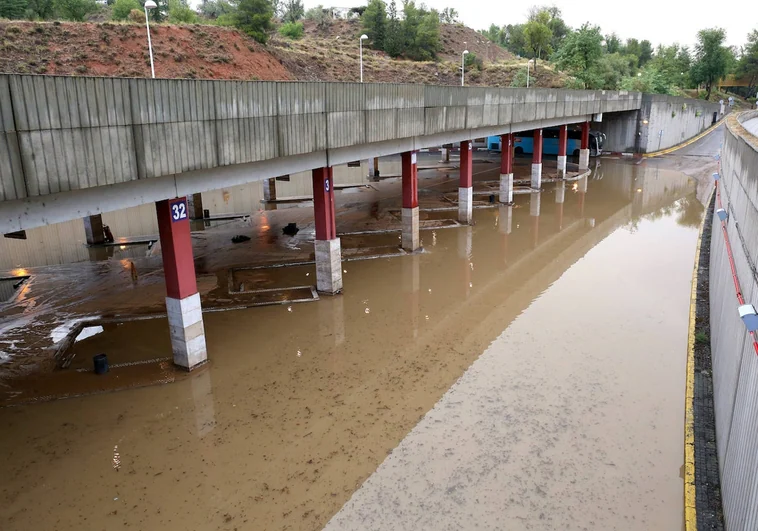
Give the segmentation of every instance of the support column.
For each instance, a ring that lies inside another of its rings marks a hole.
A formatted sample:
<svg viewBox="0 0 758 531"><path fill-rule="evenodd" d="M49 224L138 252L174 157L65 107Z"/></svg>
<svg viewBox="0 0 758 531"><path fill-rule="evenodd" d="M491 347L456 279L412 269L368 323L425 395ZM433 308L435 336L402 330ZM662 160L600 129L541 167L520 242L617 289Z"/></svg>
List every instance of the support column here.
<svg viewBox="0 0 758 531"><path fill-rule="evenodd" d="M557 164L558 177L561 178L565 177L567 164L567 125L561 125L559 128L558 151Z"/></svg>
<svg viewBox="0 0 758 531"><path fill-rule="evenodd" d="M373 160L373 177L377 177L376 178L380 177L379 161L379 157L374 157Z"/></svg>
<svg viewBox="0 0 758 531"><path fill-rule="evenodd" d="M328 294L338 294L342 289L342 276L340 239L336 236L336 225L332 171L331 167L313 169L312 174L316 236L314 241L317 283L317 291Z"/></svg>
<svg viewBox="0 0 758 531"><path fill-rule="evenodd" d="M473 158L472 145L471 141L462 141L460 144L460 172L459 195L459 204L458 202L459 211L458 218L459 222L468 224L472 223L473 194Z"/></svg>
<svg viewBox="0 0 758 531"><path fill-rule="evenodd" d="M277 201L276 178L271 178L263 181L263 195L265 201Z"/></svg>
<svg viewBox="0 0 758 531"><path fill-rule="evenodd" d="M178 366L190 371L208 360L200 298L197 288L190 232L189 218L186 197L156 202L156 208L167 294L166 301L167 312L174 362Z"/></svg>
<svg viewBox="0 0 758 531"><path fill-rule="evenodd" d="M86 242L89 245L97 245L105 243L105 238L102 220L102 216L98 214L83 218Z"/></svg>
<svg viewBox="0 0 758 531"><path fill-rule="evenodd" d="M402 170L402 239L402 248L407 251L415 251L420 247L419 242L419 220L418 195L417 155L415 151L413 152L405 152L401 154Z"/></svg>
<svg viewBox="0 0 758 531"><path fill-rule="evenodd" d="M502 203L513 203L513 134L501 135L501 157L500 182L499 201Z"/></svg>
<svg viewBox="0 0 758 531"><path fill-rule="evenodd" d="M563 227L563 218L565 198L565 181L559 181L556 183L555 200L557 204L558 231L561 231Z"/></svg>
<svg viewBox="0 0 758 531"><path fill-rule="evenodd" d="M539 237L539 223L541 207L541 192L537 191L532 191L530 195L530 215L533 221L532 236L533 234L533 248L538 247Z"/></svg>
<svg viewBox="0 0 758 531"><path fill-rule="evenodd" d="M442 146L441 151L441 162L445 163L449 163L450 161L450 152L451 146L450 144L446 144Z"/></svg>
<svg viewBox="0 0 758 531"><path fill-rule="evenodd" d="M581 143L579 157L579 170L585 170L589 169L589 156L590 152L589 147L589 142L590 122L583 122L582 125L581 139Z"/></svg>
<svg viewBox="0 0 758 531"><path fill-rule="evenodd" d="M538 191L541 187L542 167L543 134L542 129L537 129L534 131L533 150L533 159L531 177L531 188Z"/></svg>
<svg viewBox="0 0 758 531"><path fill-rule="evenodd" d="M187 204L188 212L190 219L203 219L204 217L203 211L202 194L201 193L198 193L187 196Z"/></svg>

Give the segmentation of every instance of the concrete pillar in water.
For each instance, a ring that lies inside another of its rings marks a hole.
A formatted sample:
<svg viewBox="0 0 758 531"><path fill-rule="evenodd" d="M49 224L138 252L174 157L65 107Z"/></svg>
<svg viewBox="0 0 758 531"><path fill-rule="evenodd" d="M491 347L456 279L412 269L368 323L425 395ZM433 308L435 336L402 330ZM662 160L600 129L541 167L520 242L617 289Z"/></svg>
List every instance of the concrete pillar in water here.
<svg viewBox="0 0 758 531"><path fill-rule="evenodd" d="M336 225L332 170L331 166L312 170L315 225L316 229L315 248L315 253L317 284L317 291L328 294L338 294L342 289L342 275L340 239L336 236Z"/></svg>
<svg viewBox="0 0 758 531"><path fill-rule="evenodd" d="M174 362L178 366L190 371L208 360L200 298L197 288L190 232L189 219L186 197L156 202L156 207L167 294L166 301L168 319Z"/></svg>
<svg viewBox="0 0 758 531"><path fill-rule="evenodd" d="M558 181L556 184L555 196L555 200L557 204L557 208L558 230L562 230L563 226L563 216L565 197L565 181Z"/></svg>
<svg viewBox="0 0 758 531"><path fill-rule="evenodd" d="M579 155L579 170L585 170L589 169L589 159L590 153L589 146L589 142L590 122L582 122L581 143Z"/></svg>
<svg viewBox="0 0 758 531"><path fill-rule="evenodd" d="M420 255L416 254L402 259L403 290L405 293L408 301L409 319L409 323L414 339L418 337L420 301Z"/></svg>
<svg viewBox="0 0 758 531"><path fill-rule="evenodd" d="M89 245L97 245L105 243L105 237L103 227L102 216L99 214L83 218L86 242Z"/></svg>
<svg viewBox="0 0 758 531"><path fill-rule="evenodd" d="M373 171L372 176L377 178L380 177L379 161L379 157L374 157L373 160Z"/></svg>
<svg viewBox="0 0 758 531"><path fill-rule="evenodd" d="M539 230L539 222L541 206L541 192L537 191L532 191L530 195L530 215L533 220L533 227L532 231L533 235L533 247L536 248L538 244Z"/></svg>
<svg viewBox="0 0 758 531"><path fill-rule="evenodd" d="M507 263L508 243L509 236L512 232L512 220L513 206L509 205L502 205L499 207L498 224L498 231L502 236L501 240L502 244L502 255L503 263Z"/></svg>
<svg viewBox="0 0 758 531"><path fill-rule="evenodd" d="M188 214L191 219L204 219L202 197L202 193L197 193L187 196L187 202Z"/></svg>
<svg viewBox="0 0 758 531"><path fill-rule="evenodd" d="M408 251L415 251L420 247L419 240L419 220L418 197L417 154L412 151L401 153L402 177L402 248Z"/></svg>
<svg viewBox="0 0 758 531"><path fill-rule="evenodd" d="M501 159L500 178L499 201L502 203L513 203L513 134L501 135Z"/></svg>
<svg viewBox="0 0 758 531"><path fill-rule="evenodd" d="M559 178L565 177L567 164L567 125L561 125L559 128L558 151L557 162L557 169Z"/></svg>
<svg viewBox="0 0 758 531"><path fill-rule="evenodd" d="M276 182L276 178L271 178L263 181L263 195L265 201L277 201Z"/></svg>
<svg viewBox="0 0 758 531"><path fill-rule="evenodd" d="M472 142L463 140L460 144L460 173L458 213L458 220L462 223L470 224L472 220L473 196L473 159Z"/></svg>
<svg viewBox="0 0 758 531"><path fill-rule="evenodd" d="M531 176L531 188L534 190L538 190L541 188L542 168L543 133L541 128L534 131L533 148L533 158Z"/></svg>

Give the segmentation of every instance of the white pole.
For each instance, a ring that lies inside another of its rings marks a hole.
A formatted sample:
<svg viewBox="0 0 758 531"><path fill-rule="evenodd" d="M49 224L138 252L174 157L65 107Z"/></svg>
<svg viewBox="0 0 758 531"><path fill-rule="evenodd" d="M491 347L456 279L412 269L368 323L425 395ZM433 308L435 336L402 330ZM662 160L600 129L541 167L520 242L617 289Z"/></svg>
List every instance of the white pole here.
<svg viewBox="0 0 758 531"><path fill-rule="evenodd" d="M360 42L360 82L363 83L363 67L362 48L362 44L363 40L361 37Z"/></svg>
<svg viewBox="0 0 758 531"><path fill-rule="evenodd" d="M461 68L461 86L465 86L465 53L466 52L462 53Z"/></svg>
<svg viewBox="0 0 758 531"><path fill-rule="evenodd" d="M530 64L528 60L527 65L527 79L526 88L529 88L529 66Z"/></svg>
<svg viewBox="0 0 758 531"><path fill-rule="evenodd" d="M150 32L149 23L148 13L149 9L145 8L146 21L147 35L149 48L149 52L151 69L152 78L155 78L153 55Z"/></svg>

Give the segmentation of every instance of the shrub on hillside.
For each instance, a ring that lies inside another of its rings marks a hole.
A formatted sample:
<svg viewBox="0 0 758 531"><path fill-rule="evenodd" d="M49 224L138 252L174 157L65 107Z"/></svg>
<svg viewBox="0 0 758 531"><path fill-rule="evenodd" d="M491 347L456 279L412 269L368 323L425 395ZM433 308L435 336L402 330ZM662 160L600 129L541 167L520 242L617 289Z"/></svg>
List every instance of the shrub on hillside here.
<svg viewBox="0 0 758 531"><path fill-rule="evenodd" d="M273 14L273 9L271 3L267 0L240 0L235 15L235 26L259 42L265 44L268 38L268 34L273 28L272 20Z"/></svg>
<svg viewBox="0 0 758 531"><path fill-rule="evenodd" d="M132 10L136 10L141 11L141 6L138 0L116 0L112 7L112 11L111 18L114 20L125 20L129 17Z"/></svg>
<svg viewBox="0 0 758 531"><path fill-rule="evenodd" d="M172 23L198 23L199 18L196 12L188 6L186 0L169 0L169 15L168 20Z"/></svg>
<svg viewBox="0 0 758 531"><path fill-rule="evenodd" d="M133 23L139 24L143 24L145 21L145 16L144 12L138 9L132 9L128 16L128 20Z"/></svg>
<svg viewBox="0 0 758 531"><path fill-rule="evenodd" d="M303 24L299 22L294 23L290 22L282 25L278 30L280 34L291 39L295 39L296 40L302 38L304 34L304 29Z"/></svg>
<svg viewBox="0 0 758 531"><path fill-rule="evenodd" d="M81 22L85 20L89 14L99 11L100 7L96 0L55 0L55 10L61 17L68 20Z"/></svg>

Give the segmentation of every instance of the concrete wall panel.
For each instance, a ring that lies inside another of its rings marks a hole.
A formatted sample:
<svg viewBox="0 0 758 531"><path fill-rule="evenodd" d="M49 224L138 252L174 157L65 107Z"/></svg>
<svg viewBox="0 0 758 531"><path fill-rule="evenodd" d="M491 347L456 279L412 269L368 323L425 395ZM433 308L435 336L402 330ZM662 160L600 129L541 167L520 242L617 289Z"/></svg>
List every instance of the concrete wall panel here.
<svg viewBox="0 0 758 531"><path fill-rule="evenodd" d="M365 129L366 125L365 120L365 113L361 111L347 111L343 112L332 112L327 115L327 140L329 148L335 148L365 143Z"/></svg>
<svg viewBox="0 0 758 531"><path fill-rule="evenodd" d="M738 315L738 304L720 221L714 215L710 260L711 351L712 355L717 442L725 522L728 529L754 529L758 520L758 449L755 436L758 431L758 361L752 341ZM755 227L758 222L758 176L753 169L758 166L758 139L742 128L736 117L732 116L727 121L721 158L722 163L720 184L722 205L730 214L727 231L742 292L746 302L758 306L758 274L755 269L758 258L758 232ZM651 116L657 115L658 124L665 123L665 114L681 108L682 101L663 99L653 102ZM684 117L685 127L696 129L707 126L698 116ZM677 138L664 137L667 142Z"/></svg>

